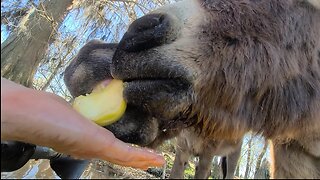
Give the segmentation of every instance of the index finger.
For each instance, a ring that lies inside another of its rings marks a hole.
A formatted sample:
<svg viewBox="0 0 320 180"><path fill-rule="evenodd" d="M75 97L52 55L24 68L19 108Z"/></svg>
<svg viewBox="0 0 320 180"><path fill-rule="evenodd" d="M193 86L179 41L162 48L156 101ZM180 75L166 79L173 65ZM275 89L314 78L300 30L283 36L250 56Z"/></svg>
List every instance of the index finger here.
<svg viewBox="0 0 320 180"><path fill-rule="evenodd" d="M108 150L106 150L103 154L103 159L107 160L114 163L125 166L129 166L135 168L143 169L145 170L149 168L150 167L160 167L164 165L165 161L163 156L156 153L146 148L135 147L131 145L125 143L119 140L113 136L113 138L109 140L109 145Z"/></svg>

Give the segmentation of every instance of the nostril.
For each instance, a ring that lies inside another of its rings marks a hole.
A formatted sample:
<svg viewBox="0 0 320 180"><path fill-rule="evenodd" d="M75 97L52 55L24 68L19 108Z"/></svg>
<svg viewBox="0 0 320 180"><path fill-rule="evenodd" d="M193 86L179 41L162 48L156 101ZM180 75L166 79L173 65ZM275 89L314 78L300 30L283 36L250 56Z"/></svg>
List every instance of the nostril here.
<svg viewBox="0 0 320 180"><path fill-rule="evenodd" d="M141 32L145 31L149 29L152 29L159 25L163 22L164 16L165 15L157 14L148 14L150 15L146 15L134 21L130 26L128 30L128 32L135 33Z"/></svg>
<svg viewBox="0 0 320 180"><path fill-rule="evenodd" d="M163 16L162 14L159 19L160 25L162 23L165 18L164 14Z"/></svg>
<svg viewBox="0 0 320 180"><path fill-rule="evenodd" d="M149 21L144 23L138 24L138 25L135 31L135 29L132 31L141 32L142 32L146 30L151 29L159 25L160 23L161 25L161 22L159 18L153 17L155 18L151 18L147 20Z"/></svg>
<svg viewBox="0 0 320 180"><path fill-rule="evenodd" d="M162 14L150 14L142 17L138 19L132 23L119 44L119 48L126 51L130 52L134 52L149 49L169 42L169 40L172 40L175 35L174 33L174 29L172 25L173 23L171 18L166 14Z"/></svg>

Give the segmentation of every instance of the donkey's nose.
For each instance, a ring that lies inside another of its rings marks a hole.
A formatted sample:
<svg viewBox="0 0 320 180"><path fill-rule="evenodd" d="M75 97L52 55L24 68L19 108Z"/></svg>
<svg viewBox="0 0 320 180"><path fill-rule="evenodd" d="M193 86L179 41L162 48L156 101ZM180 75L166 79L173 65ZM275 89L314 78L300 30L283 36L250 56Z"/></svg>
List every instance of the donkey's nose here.
<svg viewBox="0 0 320 180"><path fill-rule="evenodd" d="M140 51L152 48L156 46L159 46L163 44L172 42L176 37L172 18L165 14L160 13L158 14L149 14L142 17L136 20L132 23L119 44L119 48L125 51L132 52Z"/></svg>

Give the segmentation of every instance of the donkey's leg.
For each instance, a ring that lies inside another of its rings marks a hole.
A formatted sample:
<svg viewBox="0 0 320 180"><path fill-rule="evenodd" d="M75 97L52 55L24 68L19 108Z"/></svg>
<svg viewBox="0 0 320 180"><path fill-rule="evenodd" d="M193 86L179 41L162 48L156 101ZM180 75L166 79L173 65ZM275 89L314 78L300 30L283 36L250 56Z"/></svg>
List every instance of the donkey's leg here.
<svg viewBox="0 0 320 180"><path fill-rule="evenodd" d="M237 151L232 153L226 157L227 159L227 168L226 177L224 178L228 179L232 179L234 178L234 174L236 169L239 157L241 152L241 148L240 147Z"/></svg>
<svg viewBox="0 0 320 180"><path fill-rule="evenodd" d="M209 179L207 178L211 175L210 174L211 169L212 161L214 154L211 152L215 151L213 150L209 152L207 151L203 151L199 156L199 162L196 168L195 177L195 179Z"/></svg>
<svg viewBox="0 0 320 180"><path fill-rule="evenodd" d="M237 145L235 151L228 155L227 156L227 170L226 177L224 178L229 179L233 179L234 177L234 175L238 161L239 158L241 153L242 139Z"/></svg>
<svg viewBox="0 0 320 180"><path fill-rule="evenodd" d="M299 142L295 141L290 142L285 144L278 144L273 142L271 146L271 151L273 160L271 167L271 178L289 178L310 179L308 178L315 179L320 179L320 158L317 154L312 152L320 152L320 149L316 150L318 146L308 146L312 148L310 148L303 146ZM312 143L320 143L319 141Z"/></svg>
<svg viewBox="0 0 320 180"><path fill-rule="evenodd" d="M184 171L190 157L191 153L189 150L188 145L185 138L181 137L179 137L177 143L176 150L176 154L174 162L170 175L169 179L183 179L184 177Z"/></svg>

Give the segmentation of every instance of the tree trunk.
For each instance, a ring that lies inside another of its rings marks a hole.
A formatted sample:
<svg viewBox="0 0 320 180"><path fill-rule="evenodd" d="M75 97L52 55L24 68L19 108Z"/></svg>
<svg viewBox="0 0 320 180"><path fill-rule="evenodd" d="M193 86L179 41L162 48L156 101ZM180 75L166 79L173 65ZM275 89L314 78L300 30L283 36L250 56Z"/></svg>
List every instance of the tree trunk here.
<svg viewBox="0 0 320 180"><path fill-rule="evenodd" d="M57 31L68 9L72 4L72 0L47 0L43 3L40 3L38 8L32 8L25 17L23 17L18 27L8 38L8 39L1 44L1 76L21 84L28 87L32 87L32 81L35 73L41 61L44 56L49 45Z"/></svg>
<svg viewBox="0 0 320 180"><path fill-rule="evenodd" d="M53 79L56 75L63 62L64 58L63 60L61 59L59 59L59 61L56 67L54 67L53 71L46 80L45 84L44 84L42 88L41 86L41 90L46 90L50 84Z"/></svg>
<svg viewBox="0 0 320 180"><path fill-rule="evenodd" d="M252 134L248 142L248 151L247 155L248 154L247 158L247 162L245 172L244 178L247 179L248 179L250 169L251 161L251 150L253 137Z"/></svg>
<svg viewBox="0 0 320 180"><path fill-rule="evenodd" d="M262 159L266 152L268 145L267 141L266 143L265 141L264 146L261 152L258 157L255 169L254 173L255 172L256 173L261 166Z"/></svg>
<svg viewBox="0 0 320 180"><path fill-rule="evenodd" d="M236 177L239 177L240 180L240 162L237 166L235 174Z"/></svg>
<svg viewBox="0 0 320 180"><path fill-rule="evenodd" d="M267 160L265 159L264 159L261 164L260 168L255 172L254 179L270 179L269 164Z"/></svg>
<svg viewBox="0 0 320 180"><path fill-rule="evenodd" d="M222 177L222 173L220 172L222 172L219 164L218 158L216 155L213 159L212 164L210 177L211 175L212 179L220 179Z"/></svg>

